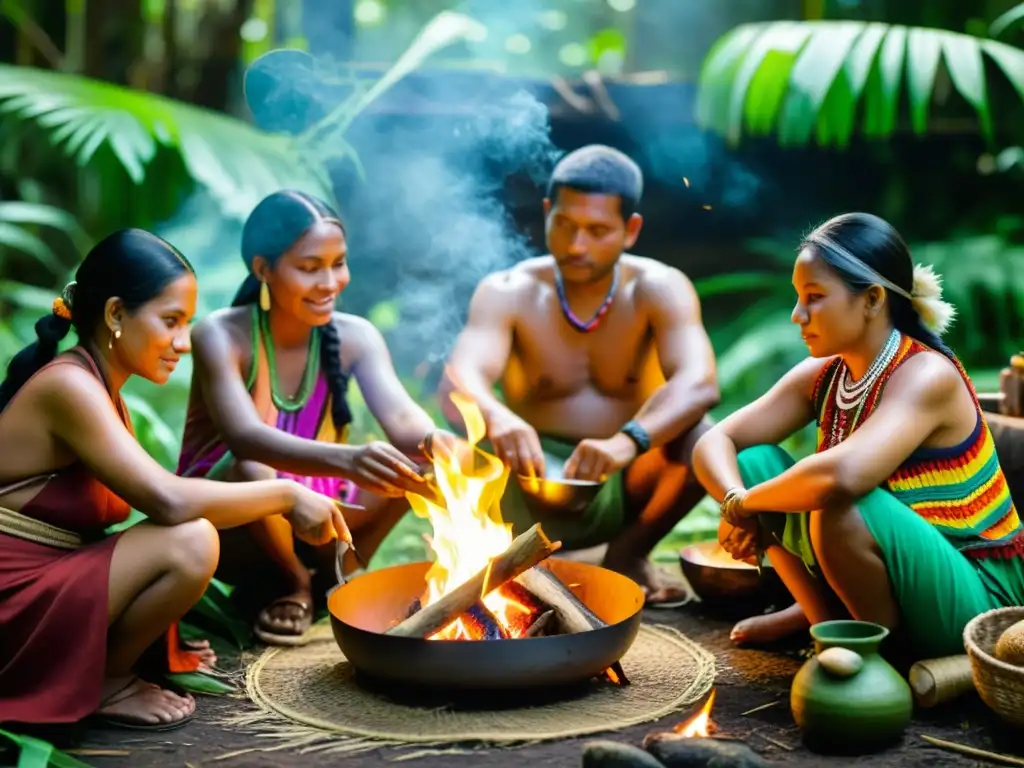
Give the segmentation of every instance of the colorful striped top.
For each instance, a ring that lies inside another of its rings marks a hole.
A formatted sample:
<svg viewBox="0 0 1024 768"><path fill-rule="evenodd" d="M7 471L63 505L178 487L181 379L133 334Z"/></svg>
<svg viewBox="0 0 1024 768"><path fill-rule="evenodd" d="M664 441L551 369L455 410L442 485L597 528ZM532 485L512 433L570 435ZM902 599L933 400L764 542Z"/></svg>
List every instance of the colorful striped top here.
<svg viewBox="0 0 1024 768"><path fill-rule="evenodd" d="M977 424L972 434L958 445L946 448L918 447L886 481L886 487L893 495L938 529L958 550L973 557L1012 557L1024 555L1024 528L1009 492L1006 480L996 454L994 441L986 423L973 386L966 372L958 361L954 362L974 401L977 412ZM869 417L882 397L886 383L899 366L916 354L932 350L918 341L903 335L897 354L869 391L862 407L857 410L844 411L836 406L836 390L846 365L838 356L825 366L815 385L814 398L818 415L818 451L826 450L850 434Z"/></svg>

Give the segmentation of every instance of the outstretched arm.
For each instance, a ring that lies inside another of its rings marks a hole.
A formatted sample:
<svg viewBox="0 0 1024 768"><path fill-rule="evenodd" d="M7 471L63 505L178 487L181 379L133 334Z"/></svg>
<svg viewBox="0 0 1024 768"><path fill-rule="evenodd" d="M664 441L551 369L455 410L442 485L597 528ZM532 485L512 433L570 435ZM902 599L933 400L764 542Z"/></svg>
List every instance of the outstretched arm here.
<svg viewBox="0 0 1024 768"><path fill-rule="evenodd" d="M508 412L507 407L494 395L493 388L502 375L509 361L512 347L514 320L514 309L511 281L518 279L506 271L487 276L478 285L471 299L467 321L456 340L438 391L441 407L446 419L460 431L464 431L461 415L449 397L453 391L459 391L471 398L480 409L488 426L496 416Z"/></svg>
<svg viewBox="0 0 1024 768"><path fill-rule="evenodd" d="M59 373L40 381L39 408L47 423L46 428L88 467L101 482L134 508L143 512L155 522L169 526L204 516L221 529L245 524L272 514L287 514L296 503L297 485L289 481L273 480L245 483L232 483L180 478L160 466L140 445L121 422L103 385L90 372L65 364Z"/></svg>
<svg viewBox="0 0 1024 768"><path fill-rule="evenodd" d="M347 474L350 466L350 447L299 438L266 424L261 420L242 379L237 345L232 343L230 332L214 318L207 318L196 325L191 337L196 385L200 387L210 417L236 458L268 465L282 471L311 476L337 476Z"/></svg>
<svg viewBox="0 0 1024 768"><path fill-rule="evenodd" d="M348 479L373 492L396 496L407 490L420 491L423 483L413 462L393 447L385 443L357 446L341 445L300 438L262 422L243 382L238 352L226 329L209 317L198 325L192 335L195 382L201 389L209 414L235 457L300 475L319 476L338 476Z"/></svg>
<svg viewBox="0 0 1024 768"><path fill-rule="evenodd" d="M361 318L351 318L351 325L358 344L358 356L353 365L353 373L369 409L380 424L391 443L406 454L411 456L420 454L419 446L436 427L428 415L413 399L402 384L396 372L383 336L371 323Z"/></svg>
<svg viewBox="0 0 1024 768"><path fill-rule="evenodd" d="M478 286L471 301L467 323L457 340L439 390L443 412L454 428L466 434L466 426L450 395L456 390L472 399L481 411L488 436L496 454L516 473L543 476L546 470L544 456L536 430L508 408L494 395L493 388L508 364L513 342L514 321L517 305L516 281L524 279L513 272L504 272L488 276Z"/></svg>
<svg viewBox="0 0 1024 768"><path fill-rule="evenodd" d="M963 385L960 375L944 360L936 355L920 355L904 364L892 377L886 386L885 395L869 418L838 446L802 459L784 473L749 490L742 504L743 513L772 512L801 512L825 508L831 501L851 502L884 483L901 464L949 419L950 403L954 401Z"/></svg>
<svg viewBox="0 0 1024 768"><path fill-rule="evenodd" d="M645 276L639 287L641 300L650 313L654 341L666 382L651 395L633 418L650 434L652 448L663 445L694 427L719 400L714 351L702 322L699 299L690 281L678 269L659 270L656 277Z"/></svg>
<svg viewBox="0 0 1024 768"><path fill-rule="evenodd" d="M760 444L777 444L812 421L814 417L812 398L814 384L825 364L821 359L808 358L793 368L766 393L756 400L733 413L702 436L694 448L693 465L695 473L702 485L713 498L720 502L729 488L742 488L743 484L738 467L737 456L743 449Z"/></svg>

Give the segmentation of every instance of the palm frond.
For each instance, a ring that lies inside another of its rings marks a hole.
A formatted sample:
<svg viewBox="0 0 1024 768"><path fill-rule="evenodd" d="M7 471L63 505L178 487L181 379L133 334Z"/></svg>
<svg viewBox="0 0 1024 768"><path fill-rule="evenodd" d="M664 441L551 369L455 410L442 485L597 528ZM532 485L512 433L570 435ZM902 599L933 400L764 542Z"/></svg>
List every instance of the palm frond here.
<svg viewBox="0 0 1024 768"><path fill-rule="evenodd" d="M62 275L64 268L61 260L53 250L35 231L37 227L50 227L66 234L75 248L80 251L88 247L88 240L74 216L58 208L43 204L24 202L0 202L0 249L12 249L26 254L34 258L55 275Z"/></svg>
<svg viewBox="0 0 1024 768"><path fill-rule="evenodd" d="M989 37L996 39L1000 38L1010 29L1021 26L1024 21L1024 3L1020 3L999 16L990 25L988 31Z"/></svg>
<svg viewBox="0 0 1024 768"><path fill-rule="evenodd" d="M210 190L227 213L244 217L263 196L283 187L299 188L329 198L331 193L322 168L306 162L287 137L267 134L240 120L159 96L77 76L31 68L0 65L0 121L32 126L46 136L50 144L66 153L79 167L87 166L101 147L108 147L133 183L142 184L160 146L179 153L190 177Z"/></svg>
<svg viewBox="0 0 1024 768"><path fill-rule="evenodd" d="M888 137L895 129L902 90L908 95L911 127L919 135L927 130L939 68L944 65L954 89L976 111L980 133L991 141L993 134L989 89L985 76L985 58L991 60L1024 99L1024 51L998 42L942 30L865 22L837 21L794 22L786 21L739 25L716 42L702 66L697 112L699 122L737 144L743 136L777 135L782 145L804 145L814 140L821 145L847 146L858 127L866 137Z"/></svg>

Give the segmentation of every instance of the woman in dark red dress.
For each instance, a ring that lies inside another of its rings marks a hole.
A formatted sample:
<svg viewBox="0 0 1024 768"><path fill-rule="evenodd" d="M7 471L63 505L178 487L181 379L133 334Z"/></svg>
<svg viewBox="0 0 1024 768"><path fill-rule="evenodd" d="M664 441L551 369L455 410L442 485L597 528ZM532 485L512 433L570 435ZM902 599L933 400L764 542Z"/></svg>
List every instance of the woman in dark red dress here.
<svg viewBox="0 0 1024 768"><path fill-rule="evenodd" d="M153 460L135 439L119 389L134 374L159 384L166 382L181 355L189 352L189 324L195 311L197 284L192 267L172 246L145 231L125 229L106 238L91 251L49 315L36 324L38 340L14 357L0 389L0 723L67 723L96 713L108 721L139 727L171 728L191 718L194 700L159 687L135 675L143 653L168 634L176 650L175 622L202 596L219 558L217 529L241 526L270 515L284 514L307 541L321 545L336 535L351 539L337 503L290 480L230 483L176 477ZM126 519L133 506L150 519L114 536L104 537L104 528ZM74 326L80 345L58 356L58 344ZM213 660L207 645L201 644L194 662Z"/></svg>

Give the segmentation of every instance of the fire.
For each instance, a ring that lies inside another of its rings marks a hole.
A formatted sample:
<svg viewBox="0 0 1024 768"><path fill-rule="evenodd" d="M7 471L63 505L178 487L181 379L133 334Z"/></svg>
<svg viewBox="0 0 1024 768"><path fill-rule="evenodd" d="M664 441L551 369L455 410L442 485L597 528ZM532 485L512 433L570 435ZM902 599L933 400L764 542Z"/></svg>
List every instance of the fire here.
<svg viewBox="0 0 1024 768"><path fill-rule="evenodd" d="M673 731L683 737L690 738L709 737L715 725L710 717L716 693L714 689L699 712L695 715L675 726Z"/></svg>
<svg viewBox="0 0 1024 768"><path fill-rule="evenodd" d="M502 522L499 504L509 477L509 470L500 459L475 447L487 433L482 413L473 401L456 391L450 394L466 425L468 442L450 450L443 446L436 446L432 462L437 486L445 502L445 508L418 494L406 494L415 514L430 520L433 528L430 544L435 560L426 575L427 589L422 605L430 605L470 579L510 546L513 540L512 526ZM533 608L517 600L507 586L494 591L483 598L483 603L508 637L522 636ZM463 616L428 639L482 639L487 636L485 629Z"/></svg>

